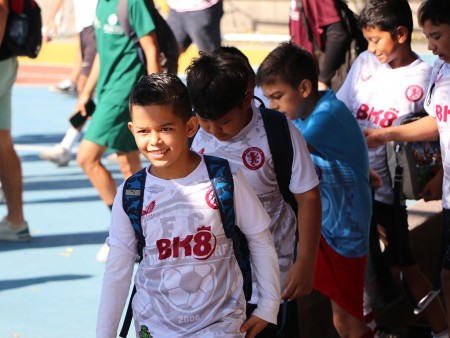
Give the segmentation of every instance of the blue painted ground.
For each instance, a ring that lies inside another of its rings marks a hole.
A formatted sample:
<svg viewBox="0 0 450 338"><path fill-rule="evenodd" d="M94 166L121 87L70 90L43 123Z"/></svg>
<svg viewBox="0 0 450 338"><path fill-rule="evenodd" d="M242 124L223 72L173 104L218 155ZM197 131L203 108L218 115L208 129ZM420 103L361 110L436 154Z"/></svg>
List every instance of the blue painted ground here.
<svg viewBox="0 0 450 338"><path fill-rule="evenodd" d="M0 338L22 338L95 337L95 328L104 264L96 261L96 254L106 237L109 223L109 211L74 160L66 168L59 168L54 164L40 160L38 154L41 149L60 141L68 125L67 118L73 110L75 98L53 93L45 87L17 87L13 88L13 134L22 165L24 188L24 209L33 239L28 243L18 243L0 242ZM122 180L117 164L105 162L119 184ZM0 204L0 217L4 216L6 209L5 204Z"/></svg>

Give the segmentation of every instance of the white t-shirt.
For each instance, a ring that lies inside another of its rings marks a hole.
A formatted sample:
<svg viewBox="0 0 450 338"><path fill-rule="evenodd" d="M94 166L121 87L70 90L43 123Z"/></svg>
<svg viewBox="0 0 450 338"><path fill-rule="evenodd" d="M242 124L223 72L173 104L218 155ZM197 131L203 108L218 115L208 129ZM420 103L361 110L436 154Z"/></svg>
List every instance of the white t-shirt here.
<svg viewBox="0 0 450 338"><path fill-rule="evenodd" d="M232 241L226 237L204 161L186 177L174 180L165 180L150 175L147 170L141 222L146 245L143 251L143 259L138 267L135 278L137 290L133 300L133 314L137 333L144 324L153 337L185 337L197 334L202 337L243 337L238 330L245 320L245 299L242 287L242 276L233 252ZM237 171L234 177L234 190L236 222L249 241L253 266L258 279L265 291L257 310L253 314L272 322L276 323L280 295L277 259L268 227L270 219L241 172ZM136 237L129 219L122 206L122 196L123 184L118 189L112 212L110 232L107 242L111 247L106 266L97 327L97 337L115 337L125 301L129 291L133 264L136 253ZM258 251L254 252L256 238L265 232L268 240L259 244ZM270 271L271 276L263 276L262 271Z"/></svg>
<svg viewBox="0 0 450 338"><path fill-rule="evenodd" d="M271 219L270 227L279 259L281 290L284 290L286 275L293 262L295 232L297 228L296 216L292 209L283 199L277 181L271 152L268 143L267 136L259 109L252 105L253 115L251 120L232 140L223 142L218 140L213 136L200 129L196 135L192 145L192 150L224 158L241 169L246 179L253 188ZM292 168L292 175L289 187L292 193L297 194L306 192L317 186L319 182L312 163L306 143L299 130L289 121L289 126L294 154ZM258 293L254 286L251 303L256 303Z"/></svg>
<svg viewBox="0 0 450 338"><path fill-rule="evenodd" d="M336 96L346 104L357 120L362 130L369 128L383 128L391 126L395 120L407 114L422 111L425 97L425 91L428 86L431 69L429 65L418 58L409 65L393 69L387 64L381 64L372 53L365 51L354 62L346 79ZM369 150L370 167L376 171L382 178L383 186L376 190L375 199L381 202L393 204L393 192L391 178L386 159L386 146L382 146Z"/></svg>
<svg viewBox="0 0 450 338"><path fill-rule="evenodd" d="M81 32L85 28L92 25L95 17L97 2L97 0L75 0L74 3L75 23L76 31Z"/></svg>
<svg viewBox="0 0 450 338"><path fill-rule="evenodd" d="M444 172L443 189L443 207L450 210L450 158L447 152L450 148L450 69L450 65L441 60L437 59L434 64L430 80L430 84L425 101L425 108L428 114L436 118L439 130L441 152Z"/></svg>
<svg viewBox="0 0 450 338"><path fill-rule="evenodd" d="M220 1L223 1L221 0L168 0L167 3L170 8L178 12L185 12L203 10L211 7L216 4Z"/></svg>

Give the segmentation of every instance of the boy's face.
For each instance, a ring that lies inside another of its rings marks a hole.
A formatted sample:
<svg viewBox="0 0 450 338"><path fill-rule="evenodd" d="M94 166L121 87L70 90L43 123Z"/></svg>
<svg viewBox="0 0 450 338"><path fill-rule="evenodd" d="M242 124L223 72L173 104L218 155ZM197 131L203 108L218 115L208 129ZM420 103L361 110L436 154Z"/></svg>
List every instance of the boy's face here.
<svg viewBox="0 0 450 338"><path fill-rule="evenodd" d="M302 93L300 84L298 88L291 87L291 85L278 80L272 83L262 85L261 88L264 94L269 100L270 104L270 108L281 112L285 114L289 119L294 120L300 117L304 117L305 111L305 107L306 99Z"/></svg>
<svg viewBox="0 0 450 338"><path fill-rule="evenodd" d="M188 138L193 136L197 129L197 118L191 117L188 122L184 122L179 116L175 115L173 105L170 104L166 105L132 106L132 121L127 124L134 137L137 145L140 151L152 164L151 172L156 176L167 179L172 178L178 178L178 174L187 166L183 161L187 161L189 152L188 145Z"/></svg>
<svg viewBox="0 0 450 338"><path fill-rule="evenodd" d="M379 62L383 64L389 64L393 66L391 63L397 59L399 55L399 47L402 42L397 38L393 39L389 31L384 31L377 27L367 27L362 29L364 36L368 42L368 46L367 50L371 53L375 55Z"/></svg>
<svg viewBox="0 0 450 338"><path fill-rule="evenodd" d="M213 136L220 141L229 141L235 136L250 122L252 114L250 109L251 103L252 92L247 92L247 93L241 106L235 108L229 111L219 119L215 120L204 119L199 115L197 114L199 124L202 129Z"/></svg>
<svg viewBox="0 0 450 338"><path fill-rule="evenodd" d="M445 24L435 25L429 20L425 20L422 28L424 33L428 40L428 49L433 52L433 54L438 56L442 60L447 63L450 63L450 24Z"/></svg>

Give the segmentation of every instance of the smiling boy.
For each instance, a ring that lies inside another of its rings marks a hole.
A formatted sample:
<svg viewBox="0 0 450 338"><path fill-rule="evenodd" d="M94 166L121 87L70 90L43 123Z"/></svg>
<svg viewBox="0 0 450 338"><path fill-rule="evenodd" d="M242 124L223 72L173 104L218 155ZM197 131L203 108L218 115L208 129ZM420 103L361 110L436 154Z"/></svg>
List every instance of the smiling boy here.
<svg viewBox="0 0 450 338"><path fill-rule="evenodd" d="M429 199L438 199L442 198L443 206L444 226L443 253L450 252L450 168L449 164L450 132L448 112L450 111L449 105L450 89L450 15L450 2L446 0L428 0L423 2L418 12L418 20L428 41L428 47L438 58L434 64L424 106L429 116L409 124L381 129L368 129L365 134L369 146L380 146L391 140L398 141L413 141L433 139L440 137L441 152L443 159L443 169L438 176L425 187L421 193ZM450 256L446 254L443 258L441 278L444 297L448 310L450 305ZM447 323L450 324L450 311L447 310ZM448 334L441 337L448 337Z"/></svg>
<svg viewBox="0 0 450 338"><path fill-rule="evenodd" d="M151 163L145 168L145 184L141 222L145 243L143 258L138 267L135 278L136 293L133 299L132 306L137 338L145 334L155 337L174 338L195 336L207 338L231 337L236 338L252 338L269 323L276 323L280 295L278 266L276 253L268 226L270 219L240 170L234 171L233 179L235 220L248 242L254 274L257 283L263 292L258 302L259 307L246 320L246 305L243 288L243 278L234 253L232 240L225 235L216 199L211 197L213 189L204 158L188 148L188 140L197 130L197 118L192 115L189 97L186 87L176 75L160 73L146 76L136 84L130 96L130 109L131 121L129 125L140 151ZM123 183L119 188L113 204L109 236L107 240L110 249L106 264L97 323L97 338L112 338L117 336L117 329L129 290L137 248L137 239L129 218L122 205Z"/></svg>
<svg viewBox="0 0 450 338"><path fill-rule="evenodd" d="M425 98L425 91L428 86L431 67L424 62L411 50L411 37L413 24L411 8L406 0L368 0L360 14L359 24L368 43L368 49L359 56L352 66L347 78L336 96L346 104L357 120L362 130L370 127L377 128L386 128L392 125L394 121L402 119L406 114L422 111ZM398 278L400 270L413 298L417 303L432 286L415 261L409 245L407 215L405 201L401 201L400 222L395 223L395 214L392 183L386 158L386 147L383 145L369 150L370 167L380 176L383 185L375 190L374 205L374 216L378 225L385 229L388 245L384 253L393 272ZM436 299L423 314L435 333L439 333L446 329L445 315L440 301Z"/></svg>

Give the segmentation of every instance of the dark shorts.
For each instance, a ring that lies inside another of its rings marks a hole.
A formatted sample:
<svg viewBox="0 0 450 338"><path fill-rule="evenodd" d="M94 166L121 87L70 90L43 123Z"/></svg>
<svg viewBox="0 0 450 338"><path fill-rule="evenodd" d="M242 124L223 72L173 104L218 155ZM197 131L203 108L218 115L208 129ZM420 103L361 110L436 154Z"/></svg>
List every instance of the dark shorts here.
<svg viewBox="0 0 450 338"><path fill-rule="evenodd" d="M448 209L443 209L443 244L442 242L444 256L442 265L444 269L450 270L450 210Z"/></svg>
<svg viewBox="0 0 450 338"><path fill-rule="evenodd" d="M386 247L384 254L387 260L391 266L403 267L415 265L416 263L411 252L409 240L409 235L406 206L400 206L399 221L397 225L395 222L395 210L394 205L382 203L383 202L374 201L374 214L376 219L376 223L380 224L386 231L387 240L389 244Z"/></svg>
<svg viewBox="0 0 450 338"><path fill-rule="evenodd" d="M277 325L270 323L266 326L264 330L259 333L256 337L259 338L276 338L279 330L283 321L283 315L285 315L284 335L283 337L298 337L299 332L298 321L298 317L297 302L295 300L287 302L286 310L283 311L284 303L280 306L277 318ZM247 317L248 319L257 306L255 304L251 304L247 303Z"/></svg>
<svg viewBox="0 0 450 338"><path fill-rule="evenodd" d="M87 77L91 71L92 67L97 51L97 45L96 41L95 32L93 26L88 26L82 30L79 34L80 41L80 45L82 57L82 66L81 73Z"/></svg>
<svg viewBox="0 0 450 338"><path fill-rule="evenodd" d="M128 153L138 149L133 136L131 132L128 128L128 122L130 121L130 117L127 104L120 105L116 105L113 103L102 101L97 106L87 130L83 138L98 145L107 147L116 152Z"/></svg>
<svg viewBox="0 0 450 338"><path fill-rule="evenodd" d="M202 10L186 12L177 12L171 9L170 10L167 22L171 28L182 51L186 50L192 43L196 44L199 51L205 51L209 52L219 48L221 44L220 23L221 18L223 15L223 4L221 0L218 3L209 8Z"/></svg>

